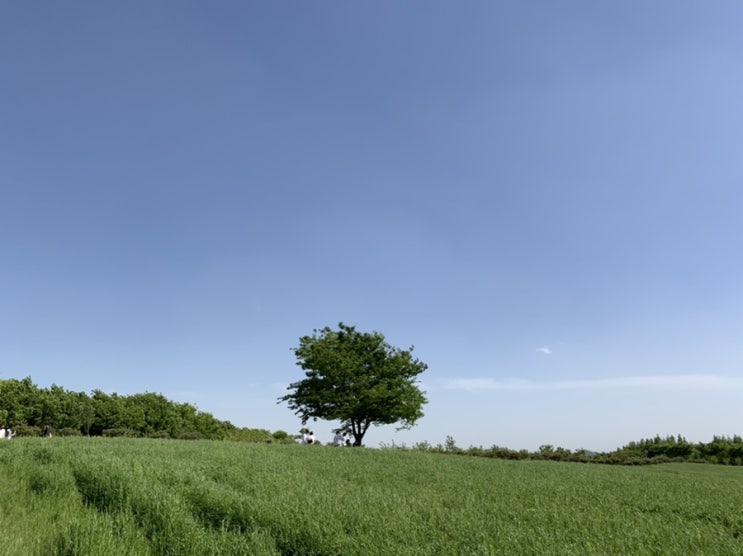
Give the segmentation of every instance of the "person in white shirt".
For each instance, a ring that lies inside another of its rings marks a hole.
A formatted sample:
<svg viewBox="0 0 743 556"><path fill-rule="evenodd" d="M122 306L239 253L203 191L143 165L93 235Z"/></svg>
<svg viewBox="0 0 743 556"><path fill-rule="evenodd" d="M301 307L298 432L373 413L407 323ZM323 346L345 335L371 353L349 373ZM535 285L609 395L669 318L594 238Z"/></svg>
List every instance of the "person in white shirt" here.
<svg viewBox="0 0 743 556"><path fill-rule="evenodd" d="M345 441L344 434L343 434L339 431L337 431L333 439L333 445L336 447L341 447L345 445Z"/></svg>
<svg viewBox="0 0 743 556"><path fill-rule="evenodd" d="M313 431L308 431L303 434L302 440L302 444L312 444L316 443L316 439L314 435Z"/></svg>

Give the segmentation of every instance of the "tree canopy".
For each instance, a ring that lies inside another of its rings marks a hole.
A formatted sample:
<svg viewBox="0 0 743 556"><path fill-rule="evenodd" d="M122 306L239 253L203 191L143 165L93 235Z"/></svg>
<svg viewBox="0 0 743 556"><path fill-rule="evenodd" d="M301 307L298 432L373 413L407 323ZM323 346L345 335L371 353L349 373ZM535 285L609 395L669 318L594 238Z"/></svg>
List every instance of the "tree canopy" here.
<svg viewBox="0 0 743 556"><path fill-rule="evenodd" d="M254 442L294 442L284 431L271 432L263 429L238 428L228 421L221 421L210 413L199 411L194 405L170 401L161 394L147 392L131 395L108 394L98 389L92 391L90 395L83 392L73 392L55 384L48 388L40 388L28 377L21 379L0 379L0 424L11 428L21 436L39 436L47 424L53 428L55 436L85 435L96 436L128 436L137 437L236 440Z"/></svg>
<svg viewBox="0 0 743 556"><path fill-rule="evenodd" d="M337 331L327 327L313 331L313 335L300 337L299 347L293 349L299 366L305 371L305 378L288 386L289 393L279 398L279 402L285 402L301 419L304 425L309 419L340 420L342 429L353 434L355 446L359 446L370 425L399 424L401 428L410 428L423 416L422 407L427 401L416 380L417 376L427 369L427 365L412 356L413 347L403 350L390 346L380 332L364 333L340 322Z"/></svg>

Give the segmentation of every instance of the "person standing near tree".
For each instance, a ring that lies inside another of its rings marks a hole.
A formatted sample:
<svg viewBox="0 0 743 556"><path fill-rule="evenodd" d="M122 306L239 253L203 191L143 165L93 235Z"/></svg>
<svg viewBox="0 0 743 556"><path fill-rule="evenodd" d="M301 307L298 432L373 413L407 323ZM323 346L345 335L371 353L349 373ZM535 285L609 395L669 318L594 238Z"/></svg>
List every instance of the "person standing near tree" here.
<svg viewBox="0 0 743 556"><path fill-rule="evenodd" d="M340 432L342 431L336 431L336 433L333 439L333 446L336 447L340 447L344 446L345 442L344 435Z"/></svg>
<svg viewBox="0 0 743 556"><path fill-rule="evenodd" d="M46 424L43 434L44 438L52 438L52 430L50 424Z"/></svg>

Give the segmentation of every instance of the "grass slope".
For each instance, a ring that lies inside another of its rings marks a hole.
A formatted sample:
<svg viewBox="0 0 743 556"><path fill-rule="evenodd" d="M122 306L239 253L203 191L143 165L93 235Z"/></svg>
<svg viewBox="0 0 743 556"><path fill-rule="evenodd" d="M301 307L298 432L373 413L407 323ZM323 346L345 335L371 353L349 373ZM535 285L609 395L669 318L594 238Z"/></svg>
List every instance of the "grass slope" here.
<svg viewBox="0 0 743 556"><path fill-rule="evenodd" d="M0 441L0 508L3 524L0 547L2 555L196 555L511 554L743 554L743 468L679 464L644 467L615 467L536 461L506 461L394 450L336 449L324 447L260 445L204 441L163 441L139 439L54 438Z"/></svg>

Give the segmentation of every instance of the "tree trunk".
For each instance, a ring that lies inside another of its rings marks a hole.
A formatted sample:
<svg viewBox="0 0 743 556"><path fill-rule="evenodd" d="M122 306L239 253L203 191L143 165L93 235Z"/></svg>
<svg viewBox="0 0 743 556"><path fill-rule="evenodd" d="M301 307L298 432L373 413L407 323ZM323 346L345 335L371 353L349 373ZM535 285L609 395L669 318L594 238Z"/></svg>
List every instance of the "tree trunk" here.
<svg viewBox="0 0 743 556"><path fill-rule="evenodd" d="M352 429L352 433L354 437L353 447L361 447L362 445L363 438L371 423L367 421L356 421L352 419L351 421Z"/></svg>

